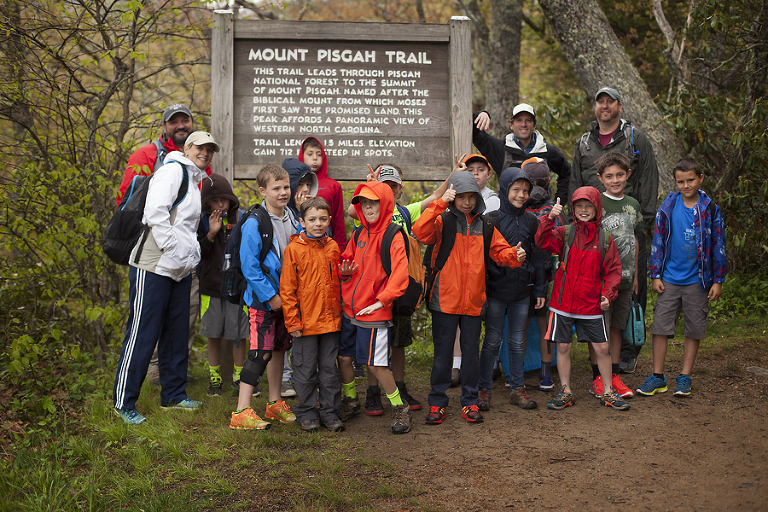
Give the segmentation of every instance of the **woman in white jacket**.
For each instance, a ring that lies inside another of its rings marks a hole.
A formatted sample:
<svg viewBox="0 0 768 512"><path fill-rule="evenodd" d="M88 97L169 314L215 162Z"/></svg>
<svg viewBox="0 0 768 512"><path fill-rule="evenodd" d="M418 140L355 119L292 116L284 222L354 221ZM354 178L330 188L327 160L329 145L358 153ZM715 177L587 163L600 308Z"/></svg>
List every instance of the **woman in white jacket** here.
<svg viewBox="0 0 768 512"><path fill-rule="evenodd" d="M113 400L116 414L128 424L142 423L147 419L136 411L135 407L154 347L157 342L161 384L161 409L196 410L203 404L186 396L188 353L187 348L191 277L191 273L200 260L200 250L196 235L201 207L199 184L205 175L204 170L210 163L219 146L208 132L198 131L188 135L183 152L170 152L165 159L165 164L152 175L146 198L143 221L147 228L131 253L129 273L130 291L130 314L116 375Z"/></svg>

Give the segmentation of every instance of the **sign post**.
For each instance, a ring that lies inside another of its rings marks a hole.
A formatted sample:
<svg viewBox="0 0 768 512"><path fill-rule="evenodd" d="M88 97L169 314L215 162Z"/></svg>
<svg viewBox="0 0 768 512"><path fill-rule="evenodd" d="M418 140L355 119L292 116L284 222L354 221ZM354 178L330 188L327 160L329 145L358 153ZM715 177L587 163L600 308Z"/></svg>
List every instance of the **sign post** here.
<svg viewBox="0 0 768 512"><path fill-rule="evenodd" d="M230 11L216 11L212 37L212 132L221 146L216 168L229 179L253 179L261 166L297 156L301 142L310 135L322 141L328 155L329 175L338 180L365 180L367 165L390 161L401 167L409 180L442 180L452 166L452 154L469 152L471 145L471 68L469 19L455 16L448 25L235 20Z"/></svg>

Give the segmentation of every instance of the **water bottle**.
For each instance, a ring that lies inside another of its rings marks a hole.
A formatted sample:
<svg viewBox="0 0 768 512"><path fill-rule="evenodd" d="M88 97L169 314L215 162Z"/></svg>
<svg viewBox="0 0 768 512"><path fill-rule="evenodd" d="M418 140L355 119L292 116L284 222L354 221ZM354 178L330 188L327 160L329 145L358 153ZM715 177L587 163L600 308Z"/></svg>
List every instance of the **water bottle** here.
<svg viewBox="0 0 768 512"><path fill-rule="evenodd" d="M225 254L225 258L222 270L227 270L230 268L231 264L231 254Z"/></svg>

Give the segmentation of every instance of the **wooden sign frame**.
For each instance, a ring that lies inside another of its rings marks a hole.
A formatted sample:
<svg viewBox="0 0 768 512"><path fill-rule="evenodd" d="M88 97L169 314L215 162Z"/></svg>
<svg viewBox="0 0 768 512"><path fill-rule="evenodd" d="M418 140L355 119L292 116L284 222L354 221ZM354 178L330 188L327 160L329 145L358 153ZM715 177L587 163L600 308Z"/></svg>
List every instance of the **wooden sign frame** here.
<svg viewBox="0 0 768 512"><path fill-rule="evenodd" d="M472 87L470 25L469 19L463 16L453 17L448 24L421 24L375 23L236 20L232 11L215 11L212 38L211 68L212 72L211 129L221 149L216 161L216 172L226 177L231 184L234 179L254 179L257 165L235 165L234 144L234 113L235 61L234 48L236 39L313 40L375 42L396 42L447 43L449 47L448 66L448 136L450 140L450 155L469 153L471 148L471 91ZM431 180L443 180L450 171L450 164L413 166L406 162L394 161L402 168L407 179L412 181ZM329 175L336 180L364 181L368 170L363 166L347 166L335 164L330 156ZM287 155L275 156L274 163L280 163ZM372 158L371 165L387 159Z"/></svg>

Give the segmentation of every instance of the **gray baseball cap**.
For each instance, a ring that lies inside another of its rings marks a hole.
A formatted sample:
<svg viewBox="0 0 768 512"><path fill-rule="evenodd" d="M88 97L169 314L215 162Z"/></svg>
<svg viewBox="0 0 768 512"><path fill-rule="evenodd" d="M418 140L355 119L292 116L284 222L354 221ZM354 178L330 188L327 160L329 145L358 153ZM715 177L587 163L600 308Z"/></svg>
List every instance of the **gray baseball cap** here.
<svg viewBox="0 0 768 512"><path fill-rule="evenodd" d="M616 100L621 104L621 97L619 93L616 89L608 87L604 87L599 89L595 95L594 100L596 101L601 94L605 94L609 95L612 99Z"/></svg>
<svg viewBox="0 0 768 512"><path fill-rule="evenodd" d="M183 104L172 104L166 108L163 114L162 119L162 123L166 122L174 115L178 113L182 113L188 115L189 117L193 117L191 110L187 106Z"/></svg>
<svg viewBox="0 0 768 512"><path fill-rule="evenodd" d="M378 182L390 181L394 182L398 184L402 184L402 180L397 170L393 167L385 164L380 167L378 178Z"/></svg>

